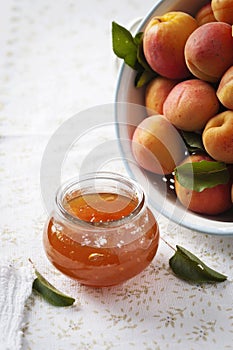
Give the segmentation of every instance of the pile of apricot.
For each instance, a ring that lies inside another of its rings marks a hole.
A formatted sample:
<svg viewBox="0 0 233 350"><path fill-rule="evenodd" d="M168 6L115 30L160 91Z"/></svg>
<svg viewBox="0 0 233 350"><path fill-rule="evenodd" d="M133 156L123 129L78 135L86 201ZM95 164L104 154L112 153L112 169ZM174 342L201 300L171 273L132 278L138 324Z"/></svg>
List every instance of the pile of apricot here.
<svg viewBox="0 0 233 350"><path fill-rule="evenodd" d="M149 115L137 126L133 135L132 146L133 153L138 163L145 169L158 174L172 174L177 166L182 163L206 160L226 163L227 168L232 169L233 159L233 15L233 0L213 0L200 9L195 16L179 11L168 12L161 16L156 16L150 19L145 28L143 35L143 49L146 60L152 70L156 72L157 76L147 84L145 92L145 105ZM227 183L217 185L199 192L185 188L175 179L176 194L182 204L191 210L205 214L219 214L227 210L232 206L233 197L232 174ZM184 146L180 135L182 131L201 134L204 150L201 154L192 154L187 157L184 153Z"/></svg>

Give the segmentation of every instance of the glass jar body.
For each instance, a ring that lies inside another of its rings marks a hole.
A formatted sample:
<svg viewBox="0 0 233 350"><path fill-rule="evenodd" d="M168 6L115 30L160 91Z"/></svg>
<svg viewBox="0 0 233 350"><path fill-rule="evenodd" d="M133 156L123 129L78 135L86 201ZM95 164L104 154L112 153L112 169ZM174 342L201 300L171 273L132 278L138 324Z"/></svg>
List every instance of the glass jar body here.
<svg viewBox="0 0 233 350"><path fill-rule="evenodd" d="M95 186L90 185L90 175L88 181L84 179L82 183L77 182L67 190L60 190L60 204L48 219L45 226L43 240L46 253L48 258L57 269L83 284L95 287L102 287L115 285L123 282L137 275L149 265L157 252L159 240L159 229L156 219L144 201L144 194L137 184L123 177L110 174L100 173L95 179ZM69 199L88 193L98 197L96 204L99 213L99 203L104 204L101 193L109 194L111 198L108 202L103 214L105 219L96 221L92 220L86 221L78 219L68 212L65 204L68 194ZM128 215L120 215L131 202L136 198L137 202ZM117 201L122 194L128 199L128 204ZM98 183L101 177L101 183L99 187ZM123 207L119 208L118 203ZM114 215L114 219L109 219Z"/></svg>

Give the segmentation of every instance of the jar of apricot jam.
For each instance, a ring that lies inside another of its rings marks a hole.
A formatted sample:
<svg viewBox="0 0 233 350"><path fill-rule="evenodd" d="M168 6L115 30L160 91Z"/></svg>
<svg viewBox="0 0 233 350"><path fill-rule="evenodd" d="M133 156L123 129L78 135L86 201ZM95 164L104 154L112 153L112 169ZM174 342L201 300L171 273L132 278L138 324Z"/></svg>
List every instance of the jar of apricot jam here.
<svg viewBox="0 0 233 350"><path fill-rule="evenodd" d="M158 248L159 238L159 230L157 222L151 211L147 206L142 188L135 182L123 176L107 172L102 172L93 174L88 174L79 180L75 179L61 186L56 195L54 211L45 226L43 241L47 257L58 270L85 285L96 287L112 286L123 282L137 275L149 265L154 257Z"/></svg>

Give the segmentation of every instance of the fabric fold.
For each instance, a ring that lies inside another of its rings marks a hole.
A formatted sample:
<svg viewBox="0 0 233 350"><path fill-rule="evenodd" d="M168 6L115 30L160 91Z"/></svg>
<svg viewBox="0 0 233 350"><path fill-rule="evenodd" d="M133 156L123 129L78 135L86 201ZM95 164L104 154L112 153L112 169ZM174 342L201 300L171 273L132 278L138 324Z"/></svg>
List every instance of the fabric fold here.
<svg viewBox="0 0 233 350"><path fill-rule="evenodd" d="M21 349L22 343L22 332L25 302L30 295L32 290L33 274L30 268L21 267L19 268L8 262L6 262L1 264L0 269L0 342L2 350L17 350Z"/></svg>

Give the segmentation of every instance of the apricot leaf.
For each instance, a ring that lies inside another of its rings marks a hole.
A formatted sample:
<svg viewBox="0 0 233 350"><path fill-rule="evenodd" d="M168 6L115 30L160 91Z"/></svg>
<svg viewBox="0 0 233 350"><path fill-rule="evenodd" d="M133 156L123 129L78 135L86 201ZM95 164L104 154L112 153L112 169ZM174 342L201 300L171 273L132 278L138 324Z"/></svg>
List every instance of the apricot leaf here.
<svg viewBox="0 0 233 350"><path fill-rule="evenodd" d="M149 81L155 76L151 74L151 72L145 70L141 72L138 72L136 77L135 80L135 86L139 88L140 87L141 87L149 82Z"/></svg>
<svg viewBox="0 0 233 350"><path fill-rule="evenodd" d="M216 186L220 184L226 184L229 180L230 175L225 163L221 162L201 160L200 162L185 163L175 168L175 176L178 182L184 187L195 191L200 192L207 188L211 188Z"/></svg>
<svg viewBox="0 0 233 350"><path fill-rule="evenodd" d="M137 47L142 43L143 33L144 32L140 32L136 34L134 38L134 41L137 46Z"/></svg>
<svg viewBox="0 0 233 350"><path fill-rule="evenodd" d="M63 307L67 306L71 306L75 301L75 299L62 293L51 284L36 270L35 271L37 278L34 280L32 288L39 294L49 303L55 306Z"/></svg>
<svg viewBox="0 0 233 350"><path fill-rule="evenodd" d="M222 282L226 280L228 277L216 271L209 267L205 264L196 256L189 251L182 247L178 245L176 247L177 249L174 255L169 259L169 264L173 272L180 278L191 282L202 283L207 283Z"/></svg>
<svg viewBox="0 0 233 350"><path fill-rule="evenodd" d="M133 36L131 34L127 29L120 25L115 22L112 22L112 38L113 50L117 57L124 59L125 63L134 69L136 68L137 58L137 45L134 40Z"/></svg>
<svg viewBox="0 0 233 350"><path fill-rule="evenodd" d="M159 75L154 71L153 71L146 60L144 53L143 46L143 33L138 33L137 36L139 37L137 49L137 57L138 61L145 71L147 71L151 73L151 75L155 76Z"/></svg>
<svg viewBox="0 0 233 350"><path fill-rule="evenodd" d="M152 70L148 64L145 58L143 50L143 33L141 32L137 33L134 38L131 33L127 29L120 25L115 22L112 22L112 41L113 51L118 58L124 59L125 64L126 64L132 68L137 72L134 83L136 87L141 87L150 81L154 77L158 74Z"/></svg>
<svg viewBox="0 0 233 350"><path fill-rule="evenodd" d="M204 151L204 148L202 140L202 135L198 133L192 132L181 131L181 135L186 145L189 152L192 153L198 151Z"/></svg>

